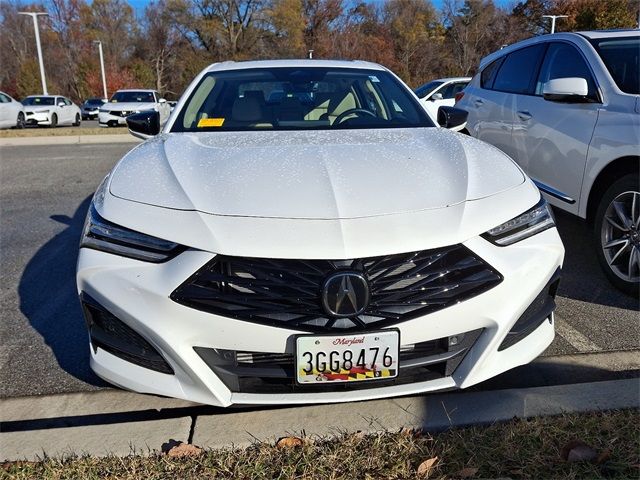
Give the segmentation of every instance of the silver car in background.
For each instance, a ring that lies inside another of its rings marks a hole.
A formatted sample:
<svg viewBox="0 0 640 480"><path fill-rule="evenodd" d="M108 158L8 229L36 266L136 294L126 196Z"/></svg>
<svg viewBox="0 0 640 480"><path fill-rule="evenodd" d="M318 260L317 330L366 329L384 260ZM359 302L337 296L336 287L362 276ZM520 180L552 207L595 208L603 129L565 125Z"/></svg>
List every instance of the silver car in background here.
<svg viewBox="0 0 640 480"><path fill-rule="evenodd" d="M481 62L479 73L470 81L456 107L469 111L467 127L469 134L496 146L512 157L534 181L554 206L587 220L592 224L597 255L605 273L614 285L632 295L639 295L640 278L640 30L619 30L552 34L525 40L490 55Z"/></svg>

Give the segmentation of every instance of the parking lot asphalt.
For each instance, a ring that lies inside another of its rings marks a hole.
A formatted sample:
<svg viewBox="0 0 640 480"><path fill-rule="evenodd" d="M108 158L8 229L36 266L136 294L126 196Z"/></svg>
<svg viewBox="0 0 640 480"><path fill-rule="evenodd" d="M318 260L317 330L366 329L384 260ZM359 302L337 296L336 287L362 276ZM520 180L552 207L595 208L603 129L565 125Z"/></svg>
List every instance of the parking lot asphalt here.
<svg viewBox="0 0 640 480"><path fill-rule="evenodd" d="M107 386L89 370L87 338L77 298L74 275L79 237L91 196L98 183L121 156L132 147L129 143L105 145L76 145L4 147L0 149L0 281L0 397L20 396L96 390ZM637 301L617 291L606 281L597 264L587 226L581 221L559 212L558 224L567 252L557 303L557 338L544 355L562 355L640 349L640 325Z"/></svg>

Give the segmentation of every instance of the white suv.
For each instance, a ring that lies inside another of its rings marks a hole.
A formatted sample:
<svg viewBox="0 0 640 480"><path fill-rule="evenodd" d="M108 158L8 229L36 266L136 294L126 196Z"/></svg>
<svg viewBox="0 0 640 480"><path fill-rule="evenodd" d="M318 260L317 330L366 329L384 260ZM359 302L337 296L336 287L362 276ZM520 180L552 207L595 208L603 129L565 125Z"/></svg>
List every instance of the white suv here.
<svg viewBox="0 0 640 480"><path fill-rule="evenodd" d="M456 106L469 112L467 128L469 134L497 146L512 157L534 181L552 204L593 223L598 257L605 272L614 285L631 294L638 294L640 275L640 184L640 32L636 30L621 31L561 33L529 39L494 53L483 60L478 73L468 85Z"/></svg>

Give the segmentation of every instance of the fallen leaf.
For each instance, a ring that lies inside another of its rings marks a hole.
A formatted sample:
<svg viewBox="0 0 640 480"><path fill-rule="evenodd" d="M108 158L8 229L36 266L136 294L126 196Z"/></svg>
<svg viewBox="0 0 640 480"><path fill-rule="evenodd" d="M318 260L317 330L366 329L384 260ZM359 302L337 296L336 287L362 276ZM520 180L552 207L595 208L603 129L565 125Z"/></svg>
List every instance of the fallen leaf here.
<svg viewBox="0 0 640 480"><path fill-rule="evenodd" d="M203 452L202 448L191 444L181 443L179 445L175 446L168 450L167 456L175 458L189 457L193 457L198 456Z"/></svg>
<svg viewBox="0 0 640 480"><path fill-rule="evenodd" d="M431 458L424 461L418 466L417 471L417 475L420 476L428 476L436 463L438 460L438 456Z"/></svg>
<svg viewBox="0 0 640 480"><path fill-rule="evenodd" d="M284 437L277 441L276 446L278 448L290 448L300 446L303 444L303 440L301 438L295 437Z"/></svg>
<svg viewBox="0 0 640 480"><path fill-rule="evenodd" d="M591 462L597 459L598 455L595 449L581 441L575 440L566 444L561 451L561 457L568 462Z"/></svg>
<svg viewBox="0 0 640 480"><path fill-rule="evenodd" d="M418 428L404 427L399 431L400 435L407 437L418 437L422 435L422 430Z"/></svg>
<svg viewBox="0 0 640 480"><path fill-rule="evenodd" d="M477 473L479 469L474 467L465 467L457 473L457 476L461 478L468 478L472 477Z"/></svg>

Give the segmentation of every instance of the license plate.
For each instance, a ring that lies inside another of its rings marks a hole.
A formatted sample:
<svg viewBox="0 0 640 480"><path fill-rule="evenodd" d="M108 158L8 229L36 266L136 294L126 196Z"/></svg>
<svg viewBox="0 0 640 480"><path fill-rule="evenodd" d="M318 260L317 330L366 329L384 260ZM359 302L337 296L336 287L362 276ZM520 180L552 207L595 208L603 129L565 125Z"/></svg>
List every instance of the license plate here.
<svg viewBox="0 0 640 480"><path fill-rule="evenodd" d="M296 381L301 384L347 382L364 381L397 377L398 372L399 342L399 333L396 329L372 333L347 335L305 335L296 337Z"/></svg>

